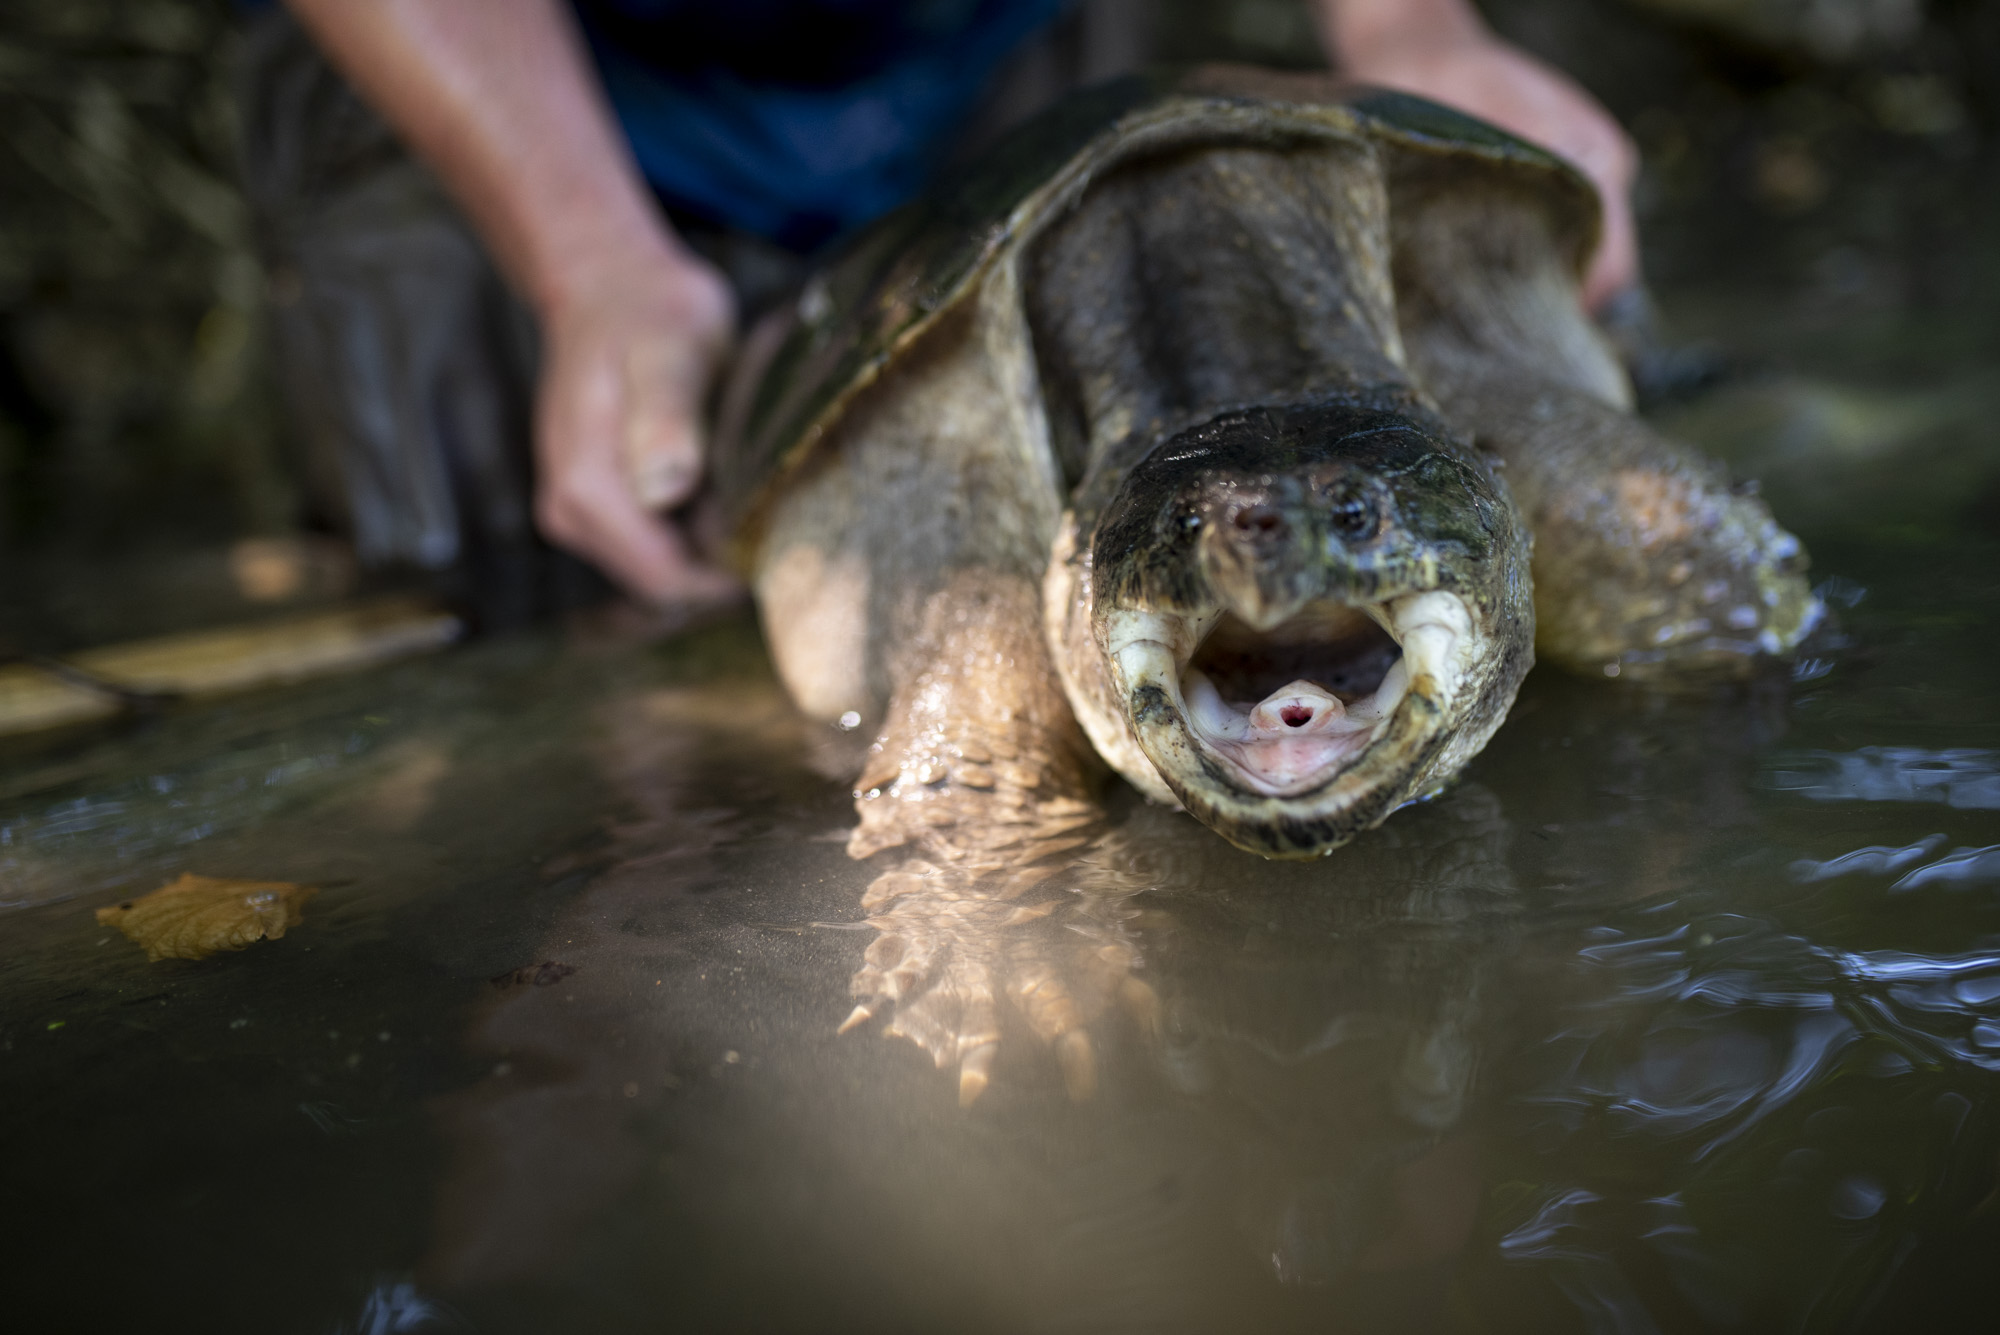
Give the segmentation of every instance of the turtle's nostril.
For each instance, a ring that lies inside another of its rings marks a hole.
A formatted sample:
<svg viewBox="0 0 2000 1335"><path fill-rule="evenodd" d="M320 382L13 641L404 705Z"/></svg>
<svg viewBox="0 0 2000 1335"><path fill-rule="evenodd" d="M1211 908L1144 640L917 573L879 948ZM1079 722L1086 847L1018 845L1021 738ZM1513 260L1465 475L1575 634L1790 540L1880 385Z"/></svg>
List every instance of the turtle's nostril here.
<svg viewBox="0 0 2000 1335"><path fill-rule="evenodd" d="M1235 512L1231 517L1232 524L1243 534L1256 538L1265 538L1277 536L1285 530L1286 524L1283 515L1273 506L1259 504L1245 507Z"/></svg>
<svg viewBox="0 0 2000 1335"><path fill-rule="evenodd" d="M1280 711L1280 717L1283 723L1289 727L1296 728L1302 727L1312 722L1315 711L1308 707L1300 705L1286 705Z"/></svg>

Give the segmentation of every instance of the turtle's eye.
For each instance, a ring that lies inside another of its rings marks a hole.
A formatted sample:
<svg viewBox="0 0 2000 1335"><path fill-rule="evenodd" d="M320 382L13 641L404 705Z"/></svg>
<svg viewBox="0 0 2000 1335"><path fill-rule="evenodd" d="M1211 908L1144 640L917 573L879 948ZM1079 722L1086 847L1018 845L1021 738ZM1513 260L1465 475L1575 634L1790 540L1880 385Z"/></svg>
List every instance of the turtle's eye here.
<svg viewBox="0 0 2000 1335"><path fill-rule="evenodd" d="M1379 514L1373 499L1364 487L1353 482L1336 485L1328 497L1328 520L1333 533L1345 542L1359 543L1375 535L1379 525Z"/></svg>

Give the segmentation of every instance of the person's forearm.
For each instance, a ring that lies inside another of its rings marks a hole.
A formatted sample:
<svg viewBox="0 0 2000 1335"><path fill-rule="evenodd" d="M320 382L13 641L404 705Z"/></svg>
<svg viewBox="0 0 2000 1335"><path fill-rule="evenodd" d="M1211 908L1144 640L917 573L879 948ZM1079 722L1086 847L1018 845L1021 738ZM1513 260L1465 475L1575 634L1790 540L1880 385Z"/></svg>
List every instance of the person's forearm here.
<svg viewBox="0 0 2000 1335"><path fill-rule="evenodd" d="M545 314L576 296L575 289L678 256L680 251L643 186L600 90L571 16L559 0L289 0L291 7L331 58L442 178L468 212L517 290Z"/></svg>
<svg viewBox="0 0 2000 1335"><path fill-rule="evenodd" d="M1324 44L1340 63L1352 62L1386 46L1406 41L1411 33L1420 33L1430 40L1475 39L1488 35L1488 28L1469 0L1313 0L1316 21Z"/></svg>

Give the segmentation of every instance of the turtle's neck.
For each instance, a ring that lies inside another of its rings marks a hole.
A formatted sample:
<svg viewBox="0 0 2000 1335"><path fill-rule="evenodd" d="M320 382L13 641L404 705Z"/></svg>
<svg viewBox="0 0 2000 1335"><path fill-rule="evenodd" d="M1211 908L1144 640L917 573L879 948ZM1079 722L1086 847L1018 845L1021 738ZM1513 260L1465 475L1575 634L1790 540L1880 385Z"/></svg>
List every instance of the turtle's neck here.
<svg viewBox="0 0 2000 1335"><path fill-rule="evenodd" d="M1102 453L1136 436L1151 437L1223 408L1291 401L1332 390L1406 383L1390 288L1386 201L1375 152L1365 142L1318 139L1284 146L1203 147L1130 162L1097 183L1024 256L1023 284L1056 449L1072 482Z"/></svg>

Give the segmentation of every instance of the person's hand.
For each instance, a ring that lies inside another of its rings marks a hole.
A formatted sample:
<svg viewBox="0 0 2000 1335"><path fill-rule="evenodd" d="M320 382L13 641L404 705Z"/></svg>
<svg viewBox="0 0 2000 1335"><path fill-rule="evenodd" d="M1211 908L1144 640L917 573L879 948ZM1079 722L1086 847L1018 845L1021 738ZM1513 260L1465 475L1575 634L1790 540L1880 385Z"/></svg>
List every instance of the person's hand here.
<svg viewBox="0 0 2000 1335"><path fill-rule="evenodd" d="M715 269L683 250L641 261L593 266L602 271L569 285L541 311L545 359L537 401L537 521L547 539L597 565L634 596L653 604L704 602L733 596L740 587L732 576L703 562L683 526L663 515L692 498L702 478L704 448L702 412L714 376L731 349L735 307L729 288Z"/></svg>
<svg viewBox="0 0 2000 1335"><path fill-rule="evenodd" d="M1429 23L1412 19L1403 23L1380 22L1369 32L1347 37L1331 22L1341 73L1355 80L1422 96L1478 117L1553 152L1575 165L1596 185L1603 207L1603 235L1585 277L1583 300L1592 309L1639 281L1638 252L1629 191L1639 163L1635 146L1608 112L1567 76L1486 31L1481 23Z"/></svg>

